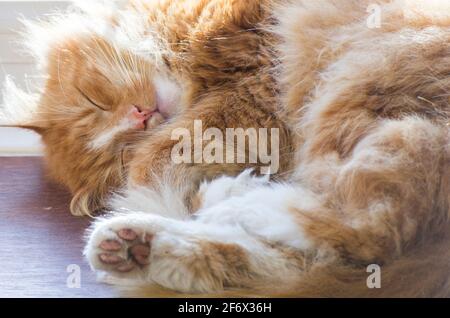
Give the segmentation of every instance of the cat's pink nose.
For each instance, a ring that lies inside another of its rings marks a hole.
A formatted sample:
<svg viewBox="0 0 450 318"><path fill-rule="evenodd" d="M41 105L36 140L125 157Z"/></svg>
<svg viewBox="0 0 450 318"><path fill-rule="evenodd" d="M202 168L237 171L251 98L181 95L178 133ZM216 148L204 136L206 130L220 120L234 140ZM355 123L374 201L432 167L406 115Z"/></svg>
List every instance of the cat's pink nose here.
<svg viewBox="0 0 450 318"><path fill-rule="evenodd" d="M148 110L144 110L140 107L135 105L133 105L133 112L135 116L140 117L145 117L149 118L153 112Z"/></svg>
<svg viewBox="0 0 450 318"><path fill-rule="evenodd" d="M130 114L131 118L135 124L135 128L138 129L145 129L146 127L146 121L150 118L151 118L154 112L146 110L141 110L143 109L135 105L134 104L132 110Z"/></svg>

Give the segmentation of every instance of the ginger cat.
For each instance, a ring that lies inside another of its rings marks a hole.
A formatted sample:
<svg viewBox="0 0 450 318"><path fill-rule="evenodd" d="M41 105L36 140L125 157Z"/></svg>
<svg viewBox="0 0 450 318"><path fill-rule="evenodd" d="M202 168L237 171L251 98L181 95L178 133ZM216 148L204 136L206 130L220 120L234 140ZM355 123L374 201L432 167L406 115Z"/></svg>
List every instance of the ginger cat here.
<svg viewBox="0 0 450 318"><path fill-rule="evenodd" d="M185 127L194 130L194 120L201 120L204 128L256 128L260 127L280 129L281 148L288 147L288 130L276 114L277 104L272 90L276 89L271 71L273 60L266 44L271 36L258 34L255 29L267 16L263 9L265 1L229 2L230 8L222 12L222 1L175 1L137 2L129 1L125 7L109 14L108 8L92 13L84 12L56 18L48 22L29 26L30 36L26 43L37 59L47 79L35 107L36 115L27 120L21 119L13 125L35 130L40 134L45 145L47 162L52 176L70 189L73 194L71 210L74 215L91 215L104 208L111 193L130 183L159 185L152 180L187 174L192 182L188 185L184 183L184 178L171 180L173 187L186 186L185 193L186 203L194 208L193 195L201 182L223 174L235 175L250 165L195 164L184 172L185 167L177 165L171 166L170 153L177 141L170 139L174 128ZM11 85L12 97L23 94ZM289 156L282 158L281 166L287 167ZM22 107L10 101L10 110ZM196 25L198 19L203 19L204 23ZM145 129L162 125L160 129Z"/></svg>
<svg viewBox="0 0 450 318"><path fill-rule="evenodd" d="M106 41L119 41L129 52L149 63L148 91L153 92L146 100L137 89L124 104L122 120L136 104L141 111L155 112L159 96L180 96L169 103L174 115L162 116L148 132L132 126L122 157L111 151L108 171L89 170L89 166L101 161L104 151L80 152L93 141L84 131L66 143L49 144L45 134L64 136L56 121L35 120L37 115L67 118L71 115L41 101L59 89L47 85L36 112L23 126L37 130L43 135L51 170L60 169L75 179L93 178L88 192L95 191L95 185L108 188L94 204L102 206L107 192L125 185L110 177L121 172L128 184L121 194L110 199L111 215L97 220L89 231L85 254L93 269L106 272L111 276L136 280L136 284L159 285L171 290L189 293L221 293L228 289L273 296L450 296L450 221L450 131L449 127L450 9L446 1L377 1L382 18L380 26L368 27L367 10L372 1L349 0L237 1L230 0L176 1L133 1L103 20L115 26ZM270 182L267 178L254 176L241 165L175 165L170 160L170 130L189 125L198 117L210 127L222 129L231 125L280 128L283 133L280 144L288 159L295 160L291 170L286 162L281 170L287 178L284 183ZM78 97L95 111L110 104L85 88ZM367 268L374 264L381 268L381 288L369 289ZM172 94L164 95L153 80L162 73ZM50 63L56 58L50 54L49 82L60 74L62 69ZM75 130L79 121L65 121L66 134ZM86 170L72 168L84 161L78 158L90 157ZM289 121L293 135L285 129L282 119ZM126 171L121 170L120 156L127 161ZM120 139L107 139L111 146L121 144ZM80 38L76 32L62 41ZM102 19L98 12L88 22ZM57 153L63 161L50 160ZM56 53L67 51L65 43ZM199 184L205 178L213 181Z"/></svg>

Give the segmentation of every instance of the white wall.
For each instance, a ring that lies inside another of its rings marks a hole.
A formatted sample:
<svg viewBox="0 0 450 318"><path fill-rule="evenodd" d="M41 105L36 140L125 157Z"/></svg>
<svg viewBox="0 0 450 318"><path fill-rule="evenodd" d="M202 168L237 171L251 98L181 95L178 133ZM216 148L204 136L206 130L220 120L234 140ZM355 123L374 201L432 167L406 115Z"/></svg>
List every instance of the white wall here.
<svg viewBox="0 0 450 318"><path fill-rule="evenodd" d="M0 85L3 85L4 78L8 75L12 76L17 84L24 89L32 85L36 72L34 69L33 61L25 54L20 53L21 49L17 43L20 38L18 34L22 27L17 18L24 17L31 19L35 19L50 13L57 8L64 8L68 5L68 1L0 1ZM9 155L39 155L41 152L41 147L38 136L31 132L10 128L0 128L0 156Z"/></svg>

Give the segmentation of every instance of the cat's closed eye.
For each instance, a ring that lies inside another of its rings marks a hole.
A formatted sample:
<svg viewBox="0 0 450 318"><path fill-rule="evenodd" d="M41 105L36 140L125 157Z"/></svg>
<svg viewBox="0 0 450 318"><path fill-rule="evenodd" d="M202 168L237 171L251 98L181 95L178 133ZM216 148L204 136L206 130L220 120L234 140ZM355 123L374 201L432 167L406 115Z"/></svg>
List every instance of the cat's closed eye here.
<svg viewBox="0 0 450 318"><path fill-rule="evenodd" d="M99 109L103 111L110 111L111 109L111 107L106 106L99 103L90 98L87 94L83 92L80 88L76 87L77 91L79 92L81 96L91 104Z"/></svg>

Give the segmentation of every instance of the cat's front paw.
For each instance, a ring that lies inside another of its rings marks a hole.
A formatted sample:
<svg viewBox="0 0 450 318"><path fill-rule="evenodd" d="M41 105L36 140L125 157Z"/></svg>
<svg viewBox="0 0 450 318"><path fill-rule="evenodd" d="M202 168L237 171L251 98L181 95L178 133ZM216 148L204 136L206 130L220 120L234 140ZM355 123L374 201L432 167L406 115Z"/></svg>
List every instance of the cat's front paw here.
<svg viewBox="0 0 450 318"><path fill-rule="evenodd" d="M120 217L100 222L95 225L87 243L84 253L93 269L95 270L108 272L114 276L129 278L147 276L149 270L151 249L155 231L147 230L140 226L134 225L133 220L128 217Z"/></svg>

